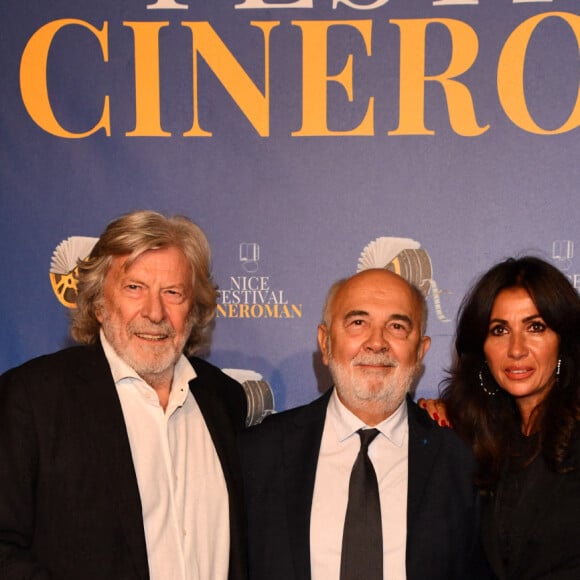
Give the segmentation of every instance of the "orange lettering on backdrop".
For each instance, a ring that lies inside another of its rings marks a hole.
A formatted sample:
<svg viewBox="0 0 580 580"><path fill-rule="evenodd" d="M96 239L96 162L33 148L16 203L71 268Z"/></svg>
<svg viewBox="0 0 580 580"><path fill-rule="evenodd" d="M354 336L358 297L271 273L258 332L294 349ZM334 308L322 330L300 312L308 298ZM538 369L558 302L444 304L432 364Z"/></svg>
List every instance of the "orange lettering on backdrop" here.
<svg viewBox="0 0 580 580"><path fill-rule="evenodd" d="M211 132L206 131L200 126L198 107L198 56L201 56L248 119L259 135L263 137L269 136L269 104L270 100L269 87L269 39L271 30L280 24L278 20L268 22L251 22L251 25L257 27L262 31L264 39L264 91L263 95L218 35L208 22L181 22L183 26L191 29L193 41L193 124L190 130L184 133L184 137L212 136Z"/></svg>
<svg viewBox="0 0 580 580"><path fill-rule="evenodd" d="M389 131L388 135L434 135L435 131L427 129L425 125L425 83L430 82L439 83L443 89L445 94L451 126L457 134L471 137L480 135L489 129L489 125L482 127L478 124L470 91L466 85L454 79L467 71L475 61L478 51L478 39L474 30L462 21L450 19L393 19L389 21L400 28L400 84L399 125L395 130ZM426 38L427 28L433 24L439 24L446 27L451 37L452 53L448 67L443 73L436 75L425 75Z"/></svg>
<svg viewBox="0 0 580 580"><path fill-rule="evenodd" d="M503 48L498 62L497 83L499 99L505 113L514 124L525 131L541 135L552 135L566 133L580 126L580 90L573 110L569 117L561 127L551 130L544 129L537 124L530 114L527 105L524 84L524 69L527 49L532 35L540 23L548 18L555 17L560 18L566 22L574 32L579 51L580 51L580 16L570 13L556 12L537 15L528 19L518 26L509 36Z"/></svg>
<svg viewBox="0 0 580 580"><path fill-rule="evenodd" d="M159 43L159 30L169 25L169 22L124 22L123 25L132 29L134 34L135 70L135 104L136 122L134 130L126 133L127 136L136 137L158 137L171 136L170 132L164 131L161 126L160 111Z"/></svg>
<svg viewBox="0 0 580 580"><path fill-rule="evenodd" d="M458 135L472 137L485 133L490 127L478 124L472 95L469 86L457 79L472 67L478 55L479 43L476 32L465 22L452 19L393 19L389 21L400 30L400 85L398 126L387 135L434 135L435 131L425 125L425 92L427 83L436 83L443 91L452 130ZM371 57L373 20L339 21L291 21L302 33L302 124L292 137L326 136L374 136L374 96L358 98L362 119L357 126L343 130L330 130L328 126L328 95L330 83L338 85L350 103L354 103L357 95L354 78L356 55L343 50L344 67L335 75L328 74L328 37L336 27L344 27L362 40L363 56ZM213 134L202 127L199 109L199 66L202 59L259 135L268 138L270 129L270 32L279 25L279 20L249 23L262 32L264 71L260 89L208 22L183 22L182 26L191 30L193 79L192 126L183 135L187 137L205 137ZM109 94L103 89L102 109L97 109L98 122L88 130L72 131L64 127L56 117L49 92L47 73L49 55L56 35L72 25L95 37L104 63L109 62L108 21L99 29L82 20L62 19L47 23L33 34L24 48L20 64L20 87L23 103L32 120L44 131L61 138L81 139L103 130L107 136L111 135ZM570 46L580 53L580 15L566 12L548 12L531 17L523 22L510 34L501 50L497 72L497 88L499 101L507 117L523 131L540 135L566 134L580 126L580 86L570 115L559 127L551 130L541 127L530 114L525 95L524 72L528 49L533 33L540 34L539 25L550 18L559 19L569 26L575 37ZM171 133L163 129L161 121L160 32L169 22L130 22L122 24L132 30L134 41L135 79L135 127L124 135L130 137L170 137ZM436 75L426 75L427 33L430 26L443 26L450 39L451 54L446 70ZM578 77L569 81L578 83Z"/></svg>
<svg viewBox="0 0 580 580"><path fill-rule="evenodd" d="M35 32L28 42L23 52L20 65L20 88L23 102L32 120L45 131L58 137L67 138L83 138L93 134L101 129L105 130L106 135L110 137L110 123L109 96L105 94L104 98L101 118L92 128L84 132L72 132L62 127L53 112L48 91L47 74L48 56L53 39L60 30L68 26L79 26L86 29L98 39L104 62L108 62L108 23L104 22L101 31L84 21L73 19L62 19L50 22L43 26Z"/></svg>
<svg viewBox="0 0 580 580"><path fill-rule="evenodd" d="M374 110L374 97L369 98L366 113L361 123L356 127L350 130L332 131L328 129L327 118L327 88L329 82L335 82L344 87L348 100L352 103L354 98L353 85L353 55L349 53L344 68L337 75L328 75L327 68L327 40L329 28L337 26L348 26L357 30L363 38L367 55L371 55L372 20L361 20L359 21L293 21L292 24L302 29L303 43L303 88L302 127L297 131L293 132L291 136L344 136L349 135L370 136L374 134L373 114Z"/></svg>

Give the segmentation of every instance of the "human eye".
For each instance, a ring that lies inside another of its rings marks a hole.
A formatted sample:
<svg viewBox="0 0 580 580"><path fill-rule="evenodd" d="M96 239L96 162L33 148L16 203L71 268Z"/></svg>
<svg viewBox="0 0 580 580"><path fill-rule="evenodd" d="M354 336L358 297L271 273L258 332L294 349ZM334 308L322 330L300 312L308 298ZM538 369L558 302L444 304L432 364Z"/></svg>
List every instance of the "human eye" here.
<svg viewBox="0 0 580 580"><path fill-rule="evenodd" d="M390 333L396 336L407 336L411 331L411 324L404 320L395 319L391 321L387 324L387 328Z"/></svg>
<svg viewBox="0 0 580 580"><path fill-rule="evenodd" d="M346 318L345 323L345 330L350 333L358 333L362 331L365 327L367 322L365 318L360 316L352 316Z"/></svg>
<svg viewBox="0 0 580 580"><path fill-rule="evenodd" d="M528 328L532 333L541 333L545 331L547 327L547 325L541 320L536 320L531 322Z"/></svg>
<svg viewBox="0 0 580 580"><path fill-rule="evenodd" d="M185 297L184 292L178 289L171 288L164 290L164 295L167 302L171 304L178 304L182 303Z"/></svg>
<svg viewBox="0 0 580 580"><path fill-rule="evenodd" d="M501 336L506 335L508 331L506 326L502 324L495 324L490 327L489 332L490 336Z"/></svg>
<svg viewBox="0 0 580 580"><path fill-rule="evenodd" d="M388 330L390 334L396 337L407 337L409 334L409 328L405 325L399 323L395 323L388 326Z"/></svg>

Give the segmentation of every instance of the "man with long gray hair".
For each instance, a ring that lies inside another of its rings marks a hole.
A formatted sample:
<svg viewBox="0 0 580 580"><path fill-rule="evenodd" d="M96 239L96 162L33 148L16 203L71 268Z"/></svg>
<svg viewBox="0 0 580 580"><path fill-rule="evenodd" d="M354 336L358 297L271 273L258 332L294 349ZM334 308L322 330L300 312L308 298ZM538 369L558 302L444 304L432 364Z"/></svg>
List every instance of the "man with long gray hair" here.
<svg viewBox="0 0 580 580"><path fill-rule="evenodd" d="M137 211L118 218L107 227L87 259L79 264L78 300L71 327L72 336L83 345L32 360L0 377L0 575L1 579L114 580L245 580L246 570L240 478L234 434L243 428L248 407L242 387L213 366L193 356L207 341L216 306L216 290L210 275L210 248L202 230L185 217L168 218L153 211Z"/></svg>

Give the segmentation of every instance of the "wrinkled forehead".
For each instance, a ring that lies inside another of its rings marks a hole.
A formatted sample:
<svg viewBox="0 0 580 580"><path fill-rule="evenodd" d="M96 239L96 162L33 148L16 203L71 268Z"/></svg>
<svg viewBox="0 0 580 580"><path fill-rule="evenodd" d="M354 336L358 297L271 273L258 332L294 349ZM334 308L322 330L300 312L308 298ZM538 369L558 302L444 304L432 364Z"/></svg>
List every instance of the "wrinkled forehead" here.
<svg viewBox="0 0 580 580"><path fill-rule="evenodd" d="M421 323L421 308L414 293L406 281L399 276L385 270L379 270L360 274L348 280L336 293L331 310L331 315L333 322L342 319L351 312L367 312L371 315L389 317L395 314L406 316L420 329Z"/></svg>
<svg viewBox="0 0 580 580"><path fill-rule="evenodd" d="M153 277L162 276L174 279L176 283L191 285L193 281L193 273L191 265L186 256L180 248L173 246L161 247L163 248L150 249L139 252L111 256L110 266L106 275L106 279L115 279L129 275L134 272L144 272Z"/></svg>

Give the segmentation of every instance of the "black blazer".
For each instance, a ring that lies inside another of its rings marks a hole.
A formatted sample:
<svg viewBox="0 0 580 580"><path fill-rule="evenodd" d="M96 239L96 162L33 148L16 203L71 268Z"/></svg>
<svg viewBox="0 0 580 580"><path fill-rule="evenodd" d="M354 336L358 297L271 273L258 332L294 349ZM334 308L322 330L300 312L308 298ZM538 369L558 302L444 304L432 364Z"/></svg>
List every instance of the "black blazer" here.
<svg viewBox="0 0 580 580"><path fill-rule="evenodd" d="M309 405L272 416L261 425L242 433L240 443L248 517L250 580L306 580L311 577L309 541L311 508L318 456L330 392ZM451 430L440 428L409 399L407 403L409 412L409 485L408 489L406 567L408 580L471 580L490 577L479 542L478 509L477 493L472 483L473 460L470 452Z"/></svg>
<svg viewBox="0 0 580 580"><path fill-rule="evenodd" d="M505 569L501 556L499 542L494 499L490 498L485 504L482 524L483 542L491 565L499 580L580 580L580 438L577 434L571 449L571 458L576 467L574 471L564 474L555 473L543 465L537 476L531 483L524 500L527 507L524 512L520 524L525 533L511 546L513 556L509 571Z"/></svg>
<svg viewBox="0 0 580 580"><path fill-rule="evenodd" d="M140 498L121 407L109 366L100 345L69 349L33 360L4 374L0 379L0 579L5 580L41 579L66 580L148 580L149 574ZM208 363L198 359L190 359L198 377L190 382L190 388L203 414L221 463L229 493L231 549L229 580L244 580L247 576L240 475L235 432L244 428L247 402L241 386Z"/></svg>

